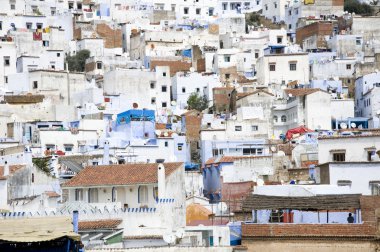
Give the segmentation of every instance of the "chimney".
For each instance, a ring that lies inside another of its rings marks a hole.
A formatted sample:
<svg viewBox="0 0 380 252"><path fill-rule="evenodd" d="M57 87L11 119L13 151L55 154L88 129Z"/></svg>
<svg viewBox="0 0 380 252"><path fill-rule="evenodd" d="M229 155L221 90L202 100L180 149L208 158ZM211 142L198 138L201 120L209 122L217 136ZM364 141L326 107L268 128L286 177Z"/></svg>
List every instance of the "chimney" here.
<svg viewBox="0 0 380 252"><path fill-rule="evenodd" d="M157 175L158 173L158 199L160 199L165 198L166 192L165 194L166 186L165 169L164 165L161 163L159 163L158 166Z"/></svg>
<svg viewBox="0 0 380 252"><path fill-rule="evenodd" d="M109 141L107 140L104 141L104 146L103 161L103 165L109 165L110 160L109 157Z"/></svg>
<svg viewBox="0 0 380 252"><path fill-rule="evenodd" d="M25 164L30 165L32 165L32 152L30 147L28 145L26 148L25 146L24 156L24 160Z"/></svg>
<svg viewBox="0 0 380 252"><path fill-rule="evenodd" d="M5 161L3 175L4 177L9 175L9 165L7 161Z"/></svg>
<svg viewBox="0 0 380 252"><path fill-rule="evenodd" d="M79 226L78 222L79 214L77 210L74 210L73 213L73 221L72 219L73 227L73 231L76 233L78 233L78 226Z"/></svg>

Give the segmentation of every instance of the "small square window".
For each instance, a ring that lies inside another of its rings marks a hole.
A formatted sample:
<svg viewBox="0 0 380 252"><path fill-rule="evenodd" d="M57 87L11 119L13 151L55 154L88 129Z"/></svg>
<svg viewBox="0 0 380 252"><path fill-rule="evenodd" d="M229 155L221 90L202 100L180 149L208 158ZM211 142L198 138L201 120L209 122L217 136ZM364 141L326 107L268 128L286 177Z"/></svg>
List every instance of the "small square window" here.
<svg viewBox="0 0 380 252"><path fill-rule="evenodd" d="M347 70L351 70L351 64L346 64L346 68Z"/></svg>
<svg viewBox="0 0 380 252"><path fill-rule="evenodd" d="M10 7L11 10L15 10L15 5L13 4L11 4Z"/></svg>
<svg viewBox="0 0 380 252"><path fill-rule="evenodd" d="M167 73L166 75L166 72L163 72L162 75L164 77L166 77Z"/></svg>
<svg viewBox="0 0 380 252"><path fill-rule="evenodd" d="M182 93L186 93L186 88L184 87L182 87Z"/></svg>
<svg viewBox="0 0 380 252"><path fill-rule="evenodd" d="M292 71L296 71L297 69L297 64L295 63L289 63L289 70Z"/></svg>
<svg viewBox="0 0 380 252"><path fill-rule="evenodd" d="M8 56L4 56L4 66L10 66L10 57Z"/></svg>
<svg viewBox="0 0 380 252"><path fill-rule="evenodd" d="M38 81L33 81L33 89L37 89L38 87Z"/></svg>
<svg viewBox="0 0 380 252"><path fill-rule="evenodd" d="M185 15L189 14L189 8L185 7L184 9L184 13Z"/></svg>
<svg viewBox="0 0 380 252"><path fill-rule="evenodd" d="M155 88L155 82L150 82L150 88L153 89Z"/></svg>
<svg viewBox="0 0 380 252"><path fill-rule="evenodd" d="M0 30L2 30L2 21L0 21Z"/></svg>
<svg viewBox="0 0 380 252"><path fill-rule="evenodd" d="M161 89L162 92L167 92L167 86L162 86Z"/></svg>
<svg viewBox="0 0 380 252"><path fill-rule="evenodd" d="M151 98L151 103L152 105L156 104L156 98L154 97Z"/></svg>
<svg viewBox="0 0 380 252"><path fill-rule="evenodd" d="M42 29L43 24L41 23L37 23L36 25L37 29Z"/></svg>
<svg viewBox="0 0 380 252"><path fill-rule="evenodd" d="M226 80L230 79L230 74L225 74L225 78Z"/></svg>
<svg viewBox="0 0 380 252"><path fill-rule="evenodd" d="M57 53L57 57L60 57L60 53Z"/></svg>
<svg viewBox="0 0 380 252"><path fill-rule="evenodd" d="M333 162L344 162L345 160L345 153L341 152L343 153L333 153Z"/></svg>
<svg viewBox="0 0 380 252"><path fill-rule="evenodd" d="M252 125L251 128L252 131L258 131L258 126L256 125Z"/></svg>
<svg viewBox="0 0 380 252"><path fill-rule="evenodd" d="M65 152L72 152L73 148L72 146L64 146Z"/></svg>
<svg viewBox="0 0 380 252"><path fill-rule="evenodd" d="M168 147L168 141L165 141L165 147Z"/></svg>
<svg viewBox="0 0 380 252"><path fill-rule="evenodd" d="M269 70L272 71L276 71L276 64L270 64L269 66Z"/></svg>
<svg viewBox="0 0 380 252"><path fill-rule="evenodd" d="M177 147L178 151L182 151L183 147L183 144L177 144Z"/></svg>
<svg viewBox="0 0 380 252"><path fill-rule="evenodd" d="M242 126L235 126L235 131L242 131Z"/></svg>
<svg viewBox="0 0 380 252"><path fill-rule="evenodd" d="M200 92L200 88L196 88L196 92L199 93Z"/></svg>
<svg viewBox="0 0 380 252"><path fill-rule="evenodd" d="M26 28L28 29L32 29L32 23L28 23L30 22L26 23Z"/></svg>
<svg viewBox="0 0 380 252"><path fill-rule="evenodd" d="M259 58L259 53L257 52L255 52L255 57L256 59Z"/></svg>
<svg viewBox="0 0 380 252"><path fill-rule="evenodd" d="M202 9L198 8L196 10L196 15L200 15L201 14L201 10Z"/></svg>
<svg viewBox="0 0 380 252"><path fill-rule="evenodd" d="M82 10L82 3L77 2L77 8L78 10Z"/></svg>
<svg viewBox="0 0 380 252"><path fill-rule="evenodd" d="M167 107L167 103L166 102L162 102L162 107L165 108Z"/></svg>
<svg viewBox="0 0 380 252"><path fill-rule="evenodd" d="M230 62L230 56L224 56L224 62Z"/></svg>
<svg viewBox="0 0 380 252"><path fill-rule="evenodd" d="M278 36L280 37L277 37L277 43L280 44L281 44L283 39L282 36Z"/></svg>
<svg viewBox="0 0 380 252"><path fill-rule="evenodd" d="M97 69L102 69L102 62L97 62Z"/></svg>

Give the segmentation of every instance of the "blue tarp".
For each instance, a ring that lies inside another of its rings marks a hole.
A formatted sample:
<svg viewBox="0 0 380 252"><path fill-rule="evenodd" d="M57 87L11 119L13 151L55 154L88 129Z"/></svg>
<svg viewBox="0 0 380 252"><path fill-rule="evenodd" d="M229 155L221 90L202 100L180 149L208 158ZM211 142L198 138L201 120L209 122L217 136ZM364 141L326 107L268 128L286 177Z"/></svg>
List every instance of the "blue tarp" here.
<svg viewBox="0 0 380 252"><path fill-rule="evenodd" d="M155 121L155 111L153 110L141 110L133 109L118 114L117 117L116 124L119 125L130 123L130 121Z"/></svg>
<svg viewBox="0 0 380 252"><path fill-rule="evenodd" d="M191 58L192 56L192 50L190 49L186 49L188 50L183 50L182 52L182 56L187 58Z"/></svg>

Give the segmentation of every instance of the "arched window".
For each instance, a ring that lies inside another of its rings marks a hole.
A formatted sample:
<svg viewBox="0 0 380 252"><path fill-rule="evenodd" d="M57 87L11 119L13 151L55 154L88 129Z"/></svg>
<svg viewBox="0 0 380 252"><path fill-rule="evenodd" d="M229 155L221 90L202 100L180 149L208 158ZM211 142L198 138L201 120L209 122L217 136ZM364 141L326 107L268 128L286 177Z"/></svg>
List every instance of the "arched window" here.
<svg viewBox="0 0 380 252"><path fill-rule="evenodd" d="M275 115L273 118L274 123L275 122L278 122L278 116Z"/></svg>
<svg viewBox="0 0 380 252"><path fill-rule="evenodd" d="M117 198L117 190L114 186L112 189L112 202L116 202Z"/></svg>
<svg viewBox="0 0 380 252"><path fill-rule="evenodd" d="M98 189L96 188L89 188L88 193L88 202L91 203L97 203L98 201Z"/></svg>
<svg viewBox="0 0 380 252"><path fill-rule="evenodd" d="M138 191L138 203L148 203L148 187L146 186L139 186Z"/></svg>
<svg viewBox="0 0 380 252"><path fill-rule="evenodd" d="M286 122L287 120L286 116L284 115L282 115L281 118L281 122Z"/></svg>

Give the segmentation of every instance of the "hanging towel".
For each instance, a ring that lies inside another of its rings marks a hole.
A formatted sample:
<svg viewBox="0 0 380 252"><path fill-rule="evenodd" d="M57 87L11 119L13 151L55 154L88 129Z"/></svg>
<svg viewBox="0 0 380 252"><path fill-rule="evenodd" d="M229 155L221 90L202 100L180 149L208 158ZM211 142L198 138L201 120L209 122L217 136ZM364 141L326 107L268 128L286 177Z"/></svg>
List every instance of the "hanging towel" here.
<svg viewBox="0 0 380 252"><path fill-rule="evenodd" d="M33 40L36 41L41 41L42 39L42 33L38 32L33 32Z"/></svg>

